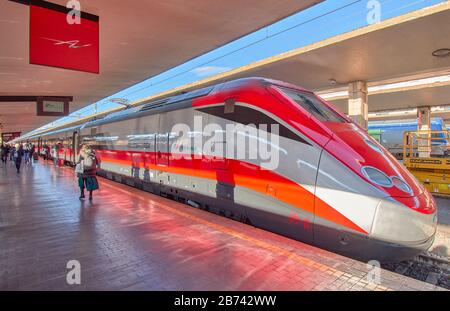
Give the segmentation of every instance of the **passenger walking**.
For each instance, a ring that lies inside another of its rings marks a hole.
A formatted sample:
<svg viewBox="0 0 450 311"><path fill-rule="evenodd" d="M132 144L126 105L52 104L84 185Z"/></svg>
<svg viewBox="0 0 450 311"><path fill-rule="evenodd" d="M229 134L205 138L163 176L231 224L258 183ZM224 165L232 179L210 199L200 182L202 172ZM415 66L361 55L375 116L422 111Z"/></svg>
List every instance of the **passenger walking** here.
<svg viewBox="0 0 450 311"><path fill-rule="evenodd" d="M6 147L7 147L6 160L7 161L10 156L12 152L13 148L11 145L7 144Z"/></svg>
<svg viewBox="0 0 450 311"><path fill-rule="evenodd" d="M24 151L24 159L25 165L31 164L30 163L31 158L30 155L30 145L31 144L27 143L23 145Z"/></svg>
<svg viewBox="0 0 450 311"><path fill-rule="evenodd" d="M48 147L47 145L44 145L42 150L42 154L45 161L47 161L49 156Z"/></svg>
<svg viewBox="0 0 450 311"><path fill-rule="evenodd" d="M22 145L16 143L15 148L13 153L13 157L15 165L17 170L17 174L20 174L20 169L22 161L24 155L24 151Z"/></svg>
<svg viewBox="0 0 450 311"><path fill-rule="evenodd" d="M14 145L13 147L11 147L10 151L9 155L10 153L10 161L13 162L14 162L14 154L16 149Z"/></svg>
<svg viewBox="0 0 450 311"><path fill-rule="evenodd" d="M98 162L94 151L87 145L83 145L80 151L79 158L76 169L78 178L78 182L80 189L80 200L85 198L84 188L89 192L89 200L93 200L93 191L100 189L98 183L96 176L97 164Z"/></svg>
<svg viewBox="0 0 450 311"><path fill-rule="evenodd" d="M32 144L31 147L30 153L30 157L32 160L32 162L36 162L38 159L38 154L36 152L36 148L34 144Z"/></svg>
<svg viewBox="0 0 450 311"><path fill-rule="evenodd" d="M7 160L8 150L6 145L2 143L0 148L1 162L5 164L7 163Z"/></svg>
<svg viewBox="0 0 450 311"><path fill-rule="evenodd" d="M57 144L54 144L52 148L52 157L54 162L54 166L57 166L58 164L58 149L59 149Z"/></svg>

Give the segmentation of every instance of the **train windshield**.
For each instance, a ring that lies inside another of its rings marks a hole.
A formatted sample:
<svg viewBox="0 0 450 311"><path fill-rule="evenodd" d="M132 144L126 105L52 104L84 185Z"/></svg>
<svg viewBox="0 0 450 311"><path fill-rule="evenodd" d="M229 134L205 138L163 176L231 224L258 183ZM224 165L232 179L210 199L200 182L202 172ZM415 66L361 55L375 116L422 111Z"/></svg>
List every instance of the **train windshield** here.
<svg viewBox="0 0 450 311"><path fill-rule="evenodd" d="M283 88L279 88L283 93L296 102L303 108L314 115L318 119L322 121L326 121L344 123L348 123L348 121L330 108L314 96L309 94L289 89Z"/></svg>

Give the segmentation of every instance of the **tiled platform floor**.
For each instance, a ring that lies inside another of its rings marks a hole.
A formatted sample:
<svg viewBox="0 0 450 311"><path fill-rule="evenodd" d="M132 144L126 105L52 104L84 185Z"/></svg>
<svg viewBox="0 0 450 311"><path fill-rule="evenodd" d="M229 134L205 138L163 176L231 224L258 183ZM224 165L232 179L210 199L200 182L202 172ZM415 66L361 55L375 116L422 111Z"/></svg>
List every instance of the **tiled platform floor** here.
<svg viewBox="0 0 450 311"><path fill-rule="evenodd" d="M73 171L68 168L56 168L41 161L33 167L24 168L21 175L17 176L11 164L0 168L0 290L435 290L440 288L382 270L380 286L367 281L368 268L365 264L324 251L262 230L106 180L100 179L101 190L97 192L93 203L79 201L77 186ZM71 260L78 260L81 264L81 285L69 286L66 281L66 263Z"/></svg>
<svg viewBox="0 0 450 311"><path fill-rule="evenodd" d="M430 249L430 251L441 256L450 257L450 198L440 198L435 198L438 205L438 228L434 243Z"/></svg>

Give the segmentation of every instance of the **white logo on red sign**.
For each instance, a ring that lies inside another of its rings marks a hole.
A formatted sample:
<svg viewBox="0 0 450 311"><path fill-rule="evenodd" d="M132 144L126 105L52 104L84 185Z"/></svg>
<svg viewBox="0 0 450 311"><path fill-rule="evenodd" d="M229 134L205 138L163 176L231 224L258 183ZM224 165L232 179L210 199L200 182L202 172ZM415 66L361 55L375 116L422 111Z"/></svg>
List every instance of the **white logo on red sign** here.
<svg viewBox="0 0 450 311"><path fill-rule="evenodd" d="M92 44L78 45L80 41L78 40L72 40L66 41L54 39L49 38L41 37L43 39L54 42L54 45L66 45L70 48L75 49L88 47L92 46L90 45Z"/></svg>

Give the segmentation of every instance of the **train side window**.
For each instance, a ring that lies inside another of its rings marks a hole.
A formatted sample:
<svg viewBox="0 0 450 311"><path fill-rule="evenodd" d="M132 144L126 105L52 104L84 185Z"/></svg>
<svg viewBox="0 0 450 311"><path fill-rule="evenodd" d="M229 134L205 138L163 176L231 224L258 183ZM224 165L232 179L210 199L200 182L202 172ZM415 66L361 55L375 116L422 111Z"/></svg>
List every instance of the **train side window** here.
<svg viewBox="0 0 450 311"><path fill-rule="evenodd" d="M259 129L263 125L267 125L267 131L270 132L272 124L277 124L279 129L279 136L294 140L302 143L310 145L307 141L291 130L274 119L262 112L251 107L244 106L240 105L235 105L234 111L229 113L225 113L224 106L220 106L208 107L198 109L199 111L221 118L239 123L246 125L253 124Z"/></svg>

